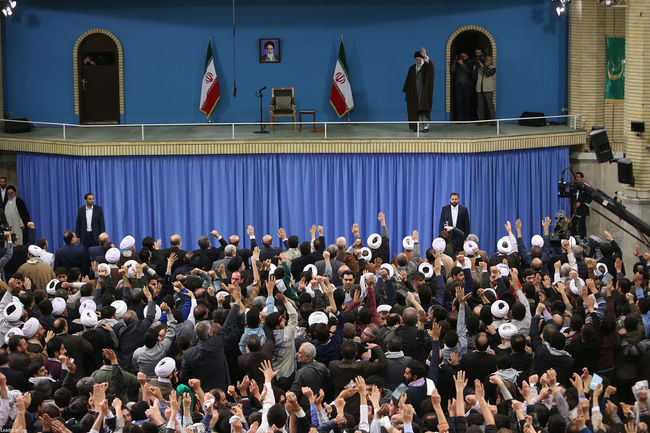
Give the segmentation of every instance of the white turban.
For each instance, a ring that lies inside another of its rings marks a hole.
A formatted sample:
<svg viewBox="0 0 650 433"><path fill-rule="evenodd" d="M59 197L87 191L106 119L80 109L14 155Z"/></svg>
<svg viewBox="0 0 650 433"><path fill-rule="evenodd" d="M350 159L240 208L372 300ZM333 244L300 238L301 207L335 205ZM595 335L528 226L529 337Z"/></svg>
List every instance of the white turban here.
<svg viewBox="0 0 650 433"><path fill-rule="evenodd" d="M119 249L115 248L110 248L105 254L105 258L108 263L112 263L113 264L117 263L120 257L120 253Z"/></svg>
<svg viewBox="0 0 650 433"><path fill-rule="evenodd" d="M127 310L127 304L122 300L116 300L111 303L111 304L115 309L115 318L119 320L123 317Z"/></svg>
<svg viewBox="0 0 650 433"><path fill-rule="evenodd" d="M38 331L40 325L39 321L35 318L29 318L31 319L27 320L23 326L22 331L24 336L28 338L30 338L34 336Z"/></svg>
<svg viewBox="0 0 650 433"><path fill-rule="evenodd" d="M89 309L85 309L81 314L80 321L82 325L86 327L90 327L94 328L97 325L98 321L97 316L95 310Z"/></svg>
<svg viewBox="0 0 650 433"><path fill-rule="evenodd" d="M159 361L155 367L154 371L157 376L161 378L168 378L173 372L176 366L174 358L169 357L165 357Z"/></svg>
<svg viewBox="0 0 650 433"><path fill-rule="evenodd" d="M497 300L491 307L491 312L494 317L498 319L502 319L506 317L509 311L509 306L506 302L502 300Z"/></svg>
<svg viewBox="0 0 650 433"><path fill-rule="evenodd" d="M66 302L63 298L57 297L52 299L51 298L52 308L53 308L52 315L54 316L58 316L62 315L66 308Z"/></svg>
<svg viewBox="0 0 650 433"><path fill-rule="evenodd" d="M120 249L124 251L133 248L135 245L135 240L133 236L129 235L128 235L124 237L120 243Z"/></svg>

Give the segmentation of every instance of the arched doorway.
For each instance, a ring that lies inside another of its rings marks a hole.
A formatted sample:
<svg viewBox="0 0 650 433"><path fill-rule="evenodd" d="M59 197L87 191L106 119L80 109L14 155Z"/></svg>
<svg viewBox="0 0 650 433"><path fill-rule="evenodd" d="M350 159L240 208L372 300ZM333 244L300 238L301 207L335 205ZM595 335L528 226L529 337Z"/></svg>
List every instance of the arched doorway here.
<svg viewBox="0 0 650 433"><path fill-rule="evenodd" d="M74 48L75 92L75 114L79 115L80 124L115 124L120 123L120 115L124 113L123 106L123 86L122 67L123 63L122 48L118 39L111 33L105 30L97 29L84 33L77 41Z"/></svg>
<svg viewBox="0 0 650 433"><path fill-rule="evenodd" d="M497 53L496 44L491 34L481 27L475 26L465 26L458 29L452 34L448 40L446 50L446 111L450 120L455 120L455 108L454 77L451 73L450 66L463 51L467 52L472 59L475 55L475 50L478 48L482 49L486 55L491 55L495 66L497 62ZM473 97L471 111L473 118L476 118L475 99ZM496 88L494 94L494 104L496 110ZM475 91L471 93L475 96Z"/></svg>

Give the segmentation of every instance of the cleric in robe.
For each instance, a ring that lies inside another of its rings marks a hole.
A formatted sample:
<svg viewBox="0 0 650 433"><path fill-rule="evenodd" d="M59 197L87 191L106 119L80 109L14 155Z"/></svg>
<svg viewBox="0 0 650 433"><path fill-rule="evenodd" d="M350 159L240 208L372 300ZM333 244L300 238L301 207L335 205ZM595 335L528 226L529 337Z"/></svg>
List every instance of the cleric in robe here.
<svg viewBox="0 0 650 433"><path fill-rule="evenodd" d="M428 132L433 93L435 70L433 62L426 54L426 50L424 48L414 53L415 60L415 64L409 68L403 89L406 94L407 112L409 121L421 121L426 123L420 123L420 131L424 132ZM417 130L417 123L410 123L409 128L413 131Z"/></svg>

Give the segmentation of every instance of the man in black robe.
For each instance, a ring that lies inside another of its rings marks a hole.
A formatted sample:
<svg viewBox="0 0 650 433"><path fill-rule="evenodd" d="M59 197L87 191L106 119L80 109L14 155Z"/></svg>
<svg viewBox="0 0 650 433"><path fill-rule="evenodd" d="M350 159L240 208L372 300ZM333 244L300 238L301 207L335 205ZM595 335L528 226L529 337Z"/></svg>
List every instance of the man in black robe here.
<svg viewBox="0 0 650 433"><path fill-rule="evenodd" d="M426 50L424 48L414 53L415 60L415 64L410 67L402 91L406 93L407 112L409 121L420 121L420 131L428 133L430 116L432 104L435 70L433 62L426 54ZM409 126L412 131L417 131L417 123L410 123Z"/></svg>

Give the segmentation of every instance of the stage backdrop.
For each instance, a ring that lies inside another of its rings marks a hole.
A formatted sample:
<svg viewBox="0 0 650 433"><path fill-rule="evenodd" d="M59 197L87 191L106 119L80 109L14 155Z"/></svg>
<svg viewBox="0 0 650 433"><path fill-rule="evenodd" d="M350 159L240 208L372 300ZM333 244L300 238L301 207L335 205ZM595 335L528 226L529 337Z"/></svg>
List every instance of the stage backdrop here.
<svg viewBox="0 0 650 433"><path fill-rule="evenodd" d="M83 194L93 192L97 205L102 206L110 239L117 244L127 233L136 237L138 250L142 237L149 235L163 239L163 247L169 246L169 236L174 233L182 234L184 250L197 249L197 237L216 229L225 236L237 234L249 245L245 230L248 224L254 225L257 238L269 232L277 245L277 227L284 227L289 235L298 235L301 240L308 239L311 224L323 225L328 244L343 234L350 242L352 224L358 221L364 242L369 234L381 231L376 213L384 211L391 238L392 254L400 251L402 238L417 228L423 248L428 248L437 231L441 207L448 204L451 191L459 192L462 204L468 205L472 232L479 236L481 248L493 253L497 239L505 234L504 222L522 218L524 235L527 245L532 234L540 233L542 218L566 207L566 200L557 198L556 185L563 168L569 165L568 147L543 149L473 154L388 154L366 155L330 154L228 155L85 158L23 153L17 155L19 194L25 201L36 225L38 236L48 238L52 250L61 245L63 231L74 228L77 209L84 204Z"/></svg>

